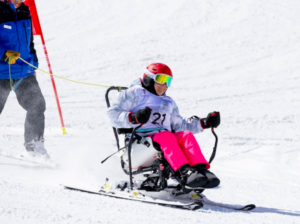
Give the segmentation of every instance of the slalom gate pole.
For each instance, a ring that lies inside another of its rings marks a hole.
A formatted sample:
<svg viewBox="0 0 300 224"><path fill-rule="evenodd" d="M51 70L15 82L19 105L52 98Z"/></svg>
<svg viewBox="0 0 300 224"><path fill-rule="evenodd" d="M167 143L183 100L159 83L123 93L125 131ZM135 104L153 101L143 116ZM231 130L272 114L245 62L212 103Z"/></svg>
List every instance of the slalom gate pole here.
<svg viewBox="0 0 300 224"><path fill-rule="evenodd" d="M32 19L33 36L34 35L40 35L42 42L49 70L50 74L52 74L52 70L49 58L48 53L45 42L41 27L37 10L35 2L35 0L25 0L24 3L25 5L29 6L30 11ZM55 96L58 109L61 123L63 134L66 134L66 131L64 123L61 109L59 100L55 83L54 79L55 78L51 75L52 86L53 86Z"/></svg>
<svg viewBox="0 0 300 224"><path fill-rule="evenodd" d="M66 131L63 118L62 112L61 108L57 91L55 81L53 75L51 75L51 80L54 92L57 105L59 113L62 129L64 135L67 134ZM53 74L48 53L45 42L43 35L44 34L40 34L41 38L44 50L44 51L46 58L50 74Z"/></svg>

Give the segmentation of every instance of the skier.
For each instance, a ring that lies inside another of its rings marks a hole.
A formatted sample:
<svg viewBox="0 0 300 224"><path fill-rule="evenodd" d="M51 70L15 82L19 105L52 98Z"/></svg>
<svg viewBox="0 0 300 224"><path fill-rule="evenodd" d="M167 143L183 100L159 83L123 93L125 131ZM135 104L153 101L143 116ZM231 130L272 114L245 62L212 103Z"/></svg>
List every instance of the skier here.
<svg viewBox="0 0 300 224"><path fill-rule="evenodd" d="M209 171L210 165L204 157L198 144L193 134L200 132L207 128L216 127L220 124L220 112L215 112L209 113L207 117L201 119L197 117L189 118L182 118L179 113L179 109L173 100L165 94L171 84L173 77L171 69L167 65L160 63L153 63L148 66L142 78L135 81L127 90L120 93L116 101L107 111L108 116L112 125L117 128L132 128L142 124L141 128L137 129L137 134L141 136L151 136L153 140L153 146L163 151L165 158L175 172L175 176L190 189L205 188L213 188L219 185L220 181L213 173Z"/></svg>
<svg viewBox="0 0 300 224"><path fill-rule="evenodd" d="M20 55L27 61L38 67L38 60L34 46L31 17L29 9L21 0L0 0L0 115L2 112L11 90L15 92L19 103L27 112L25 124L25 149L30 155L47 158L49 157L45 148L44 147L44 125L45 119L44 114L46 107L45 100L35 76L35 69L26 64L18 59Z"/></svg>

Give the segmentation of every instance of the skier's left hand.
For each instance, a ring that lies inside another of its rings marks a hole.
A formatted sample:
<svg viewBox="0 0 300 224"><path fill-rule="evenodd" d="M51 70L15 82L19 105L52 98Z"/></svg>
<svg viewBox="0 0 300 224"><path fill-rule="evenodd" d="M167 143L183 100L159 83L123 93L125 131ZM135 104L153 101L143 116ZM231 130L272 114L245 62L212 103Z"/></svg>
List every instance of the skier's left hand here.
<svg viewBox="0 0 300 224"><path fill-rule="evenodd" d="M216 128L219 126L220 122L220 112L215 111L210 113L209 113L207 117L208 118L205 118L201 119L201 125L204 129L209 128L211 127Z"/></svg>

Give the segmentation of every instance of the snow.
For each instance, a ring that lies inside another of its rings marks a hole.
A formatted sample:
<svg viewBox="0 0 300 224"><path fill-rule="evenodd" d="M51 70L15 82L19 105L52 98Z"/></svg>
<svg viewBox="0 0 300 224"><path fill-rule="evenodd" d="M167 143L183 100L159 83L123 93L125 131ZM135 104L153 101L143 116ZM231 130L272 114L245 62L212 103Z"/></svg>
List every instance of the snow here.
<svg viewBox="0 0 300 224"><path fill-rule="evenodd" d="M62 135L56 104L49 76L38 71L38 80L47 102L45 140L45 145L54 163L59 164L55 169L33 163L10 158L16 157L23 152L23 131L25 112L18 104L14 93L10 95L0 120L0 223L164 223L168 222L177 223L299 223L300 208L300 87L300 30L298 30L300 2L289 0L251 0L237 1L233 0L195 1L148 0L106 1L55 0L49 1L36 0L38 10L54 74L75 80L105 85L127 86L135 79L141 76L146 66L152 62L163 62L171 67L175 78L168 93L177 103L183 116L197 115L202 117L215 110L221 111L222 123L216 130L220 140L217 155L212 165L212 170L221 180L221 187L204 192L209 199L219 202L242 205L255 203L258 208L248 213L209 206L197 211L188 211L65 190L60 184L82 185L95 188L103 184L106 177L115 180L127 178L121 169L118 157L113 157L104 164L100 162L117 149L112 130L106 117L105 88L77 84L58 79L56 81L66 127L67 135ZM209 131L196 135L204 154L209 158L215 139ZM40 38L35 36L35 41L41 68L48 70Z"/></svg>

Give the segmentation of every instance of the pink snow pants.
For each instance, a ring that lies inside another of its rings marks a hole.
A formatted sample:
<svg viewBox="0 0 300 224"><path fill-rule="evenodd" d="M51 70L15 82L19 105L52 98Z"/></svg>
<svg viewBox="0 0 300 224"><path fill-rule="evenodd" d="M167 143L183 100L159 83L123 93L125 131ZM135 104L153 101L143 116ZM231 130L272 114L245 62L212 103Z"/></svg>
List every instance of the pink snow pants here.
<svg viewBox="0 0 300 224"><path fill-rule="evenodd" d="M175 172L182 166L188 164L192 167L198 164L206 164L206 168L209 169L210 165L206 160L202 153L201 149L192 133L188 131L177 132L173 133L168 131L157 133L152 136L154 142L159 144L164 154L164 157L168 162Z"/></svg>

